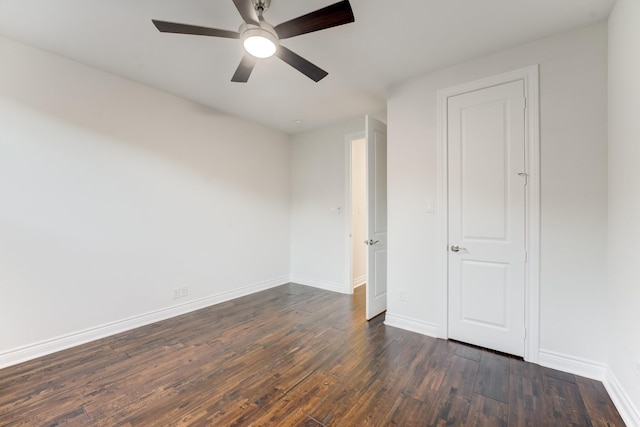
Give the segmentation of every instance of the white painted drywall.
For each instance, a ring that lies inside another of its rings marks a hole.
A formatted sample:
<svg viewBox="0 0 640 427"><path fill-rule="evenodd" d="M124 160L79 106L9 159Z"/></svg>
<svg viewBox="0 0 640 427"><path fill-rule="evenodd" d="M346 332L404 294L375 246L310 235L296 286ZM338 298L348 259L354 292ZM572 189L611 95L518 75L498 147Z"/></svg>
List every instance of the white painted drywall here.
<svg viewBox="0 0 640 427"><path fill-rule="evenodd" d="M541 138L541 252L540 347L550 352L600 363L606 362L606 293L607 161L606 93L607 51L606 24L597 25L548 38L425 75L391 88L388 104L389 141L388 148L389 234L388 277L389 291L388 314L436 328L441 317L436 280L436 214L427 212L428 201L436 199L436 154L437 140L436 92L441 89L531 65L540 64ZM406 293L406 302L398 301L398 291L401 287Z"/></svg>
<svg viewBox="0 0 640 427"><path fill-rule="evenodd" d="M366 150L365 139L356 139L351 142L351 232L352 252L351 256L352 268L352 283L354 287L362 285L366 282L366 247L363 241L367 240L366 231L367 208L366 199Z"/></svg>
<svg viewBox="0 0 640 427"><path fill-rule="evenodd" d="M291 281L298 283L344 293L351 293L350 279L346 273L350 256L345 240L348 236L346 209L346 158L345 135L364 131L364 117L343 122L336 125L294 135L291 144Z"/></svg>
<svg viewBox="0 0 640 427"><path fill-rule="evenodd" d="M636 0L618 0L608 22L609 32L609 72L608 76L609 102L608 128L609 132L609 250L608 281L610 326L609 331L609 365L633 408L636 426L640 424L640 270L637 243L640 239L640 119L640 3Z"/></svg>
<svg viewBox="0 0 640 427"><path fill-rule="evenodd" d="M287 282L289 275L289 136L246 121L230 117L173 96L0 37L0 283L0 354L30 345L198 299ZM173 287L189 286L189 295L178 300L171 299Z"/></svg>

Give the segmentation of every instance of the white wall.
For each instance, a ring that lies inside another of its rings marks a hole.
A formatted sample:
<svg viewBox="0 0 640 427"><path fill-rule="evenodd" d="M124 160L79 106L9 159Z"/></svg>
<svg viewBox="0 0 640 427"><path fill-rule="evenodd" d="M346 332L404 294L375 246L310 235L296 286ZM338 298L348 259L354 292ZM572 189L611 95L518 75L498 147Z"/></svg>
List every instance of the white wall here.
<svg viewBox="0 0 640 427"><path fill-rule="evenodd" d="M59 344L69 345L100 334L99 330L85 335L80 332L152 313L162 312L185 302L211 303L289 281L289 136L237 119L100 71L0 38L0 296L0 364L35 355L44 341L81 333ZM188 297L172 300L173 287L189 286ZM55 342L46 349L56 349Z"/></svg>
<svg viewBox="0 0 640 427"><path fill-rule="evenodd" d="M364 117L331 126L299 134L293 136L291 146L291 281L348 294L352 288L347 270L350 255L348 251L350 246L345 245L345 237L348 233L346 210L347 181L346 176L347 146L345 142L345 135L364 131Z"/></svg>
<svg viewBox="0 0 640 427"><path fill-rule="evenodd" d="M640 241L640 122L639 118L640 106L640 3L636 0L618 0L609 20L609 198L609 256L608 283L610 324L609 363L612 372L628 400L628 412L626 420L629 425L640 425L640 366L636 365L640 362L640 270L636 242Z"/></svg>
<svg viewBox="0 0 640 427"><path fill-rule="evenodd" d="M366 148L365 139L357 139L352 141L351 146L351 232L352 252L351 256L352 268L352 282L353 286L359 286L366 282L366 247L363 242L367 240L366 231L367 210L366 197Z"/></svg>
<svg viewBox="0 0 640 427"><path fill-rule="evenodd" d="M607 213L606 102L607 41L605 23L562 34L422 76L391 88L388 105L389 143L388 147L389 289L388 313L435 330L441 317L436 279L436 214L426 212L428 201L436 199L436 157L437 137L436 92L441 89L534 64L540 64L541 136L541 185L542 189L541 244L540 345L543 351L570 359L584 359L598 365L606 362L606 235ZM399 288L406 290L406 302L398 301Z"/></svg>

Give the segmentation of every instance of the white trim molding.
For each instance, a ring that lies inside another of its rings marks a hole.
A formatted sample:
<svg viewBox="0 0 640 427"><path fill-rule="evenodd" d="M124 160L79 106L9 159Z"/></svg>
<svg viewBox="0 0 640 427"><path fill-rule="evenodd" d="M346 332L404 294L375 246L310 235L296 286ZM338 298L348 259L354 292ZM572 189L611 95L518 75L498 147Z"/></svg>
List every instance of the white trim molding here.
<svg viewBox="0 0 640 427"><path fill-rule="evenodd" d="M640 427L640 413L626 393L616 377L612 372L609 366L605 364L548 350L541 349L539 352L539 364L546 367L570 373L602 382L606 390L625 423L628 427Z"/></svg>
<svg viewBox="0 0 640 427"><path fill-rule="evenodd" d="M526 104L525 142L526 146L526 172L528 176L528 183L526 193L526 251L527 255L525 285L525 325L527 332L525 340L524 360L538 364L539 336L540 225L540 147L539 124L539 68L537 64L486 78L439 90L437 96L438 145L437 150L437 234L436 238L437 252L437 261L436 280L438 284L440 311L437 336L444 339L448 338L448 237L447 130L447 98L488 87L520 80L524 81Z"/></svg>
<svg viewBox="0 0 640 427"><path fill-rule="evenodd" d="M387 311L385 315L385 325L402 329L428 336L436 338L438 337L438 325L404 316L392 314Z"/></svg>
<svg viewBox="0 0 640 427"><path fill-rule="evenodd" d="M614 374L608 368L603 381L604 386L625 423L629 427L640 427L640 412L638 409L627 395Z"/></svg>
<svg viewBox="0 0 640 427"><path fill-rule="evenodd" d="M39 342L0 353L0 369L93 341L130 330L191 312L227 301L289 283L289 276L284 276L228 291L154 311L112 322Z"/></svg>
<svg viewBox="0 0 640 427"><path fill-rule="evenodd" d="M548 350L541 349L539 352L539 364L545 367L558 370L565 372L600 381L604 380L608 369L607 365L593 361Z"/></svg>
<svg viewBox="0 0 640 427"><path fill-rule="evenodd" d="M294 283L334 292L345 294L351 294L352 290L349 281L345 287L345 283L339 283L316 279L297 275L291 277L291 282Z"/></svg>
<svg viewBox="0 0 640 427"><path fill-rule="evenodd" d="M366 284L366 275L362 275L362 276L354 278L352 284L354 289L365 284Z"/></svg>

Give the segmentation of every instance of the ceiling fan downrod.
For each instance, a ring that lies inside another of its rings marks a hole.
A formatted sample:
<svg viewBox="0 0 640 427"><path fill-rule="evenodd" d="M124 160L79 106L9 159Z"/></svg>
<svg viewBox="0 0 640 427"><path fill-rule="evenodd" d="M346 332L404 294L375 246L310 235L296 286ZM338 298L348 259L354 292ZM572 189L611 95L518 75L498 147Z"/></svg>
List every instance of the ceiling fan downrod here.
<svg viewBox="0 0 640 427"><path fill-rule="evenodd" d="M259 19L262 20L263 18L263 13L267 11L270 5L271 1L272 0L251 0Z"/></svg>

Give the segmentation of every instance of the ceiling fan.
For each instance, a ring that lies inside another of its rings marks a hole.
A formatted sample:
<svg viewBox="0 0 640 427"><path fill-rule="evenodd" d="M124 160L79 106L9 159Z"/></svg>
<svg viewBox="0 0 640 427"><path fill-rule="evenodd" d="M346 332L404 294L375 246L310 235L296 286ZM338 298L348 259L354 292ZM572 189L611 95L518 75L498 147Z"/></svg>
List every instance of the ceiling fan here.
<svg viewBox="0 0 640 427"><path fill-rule="evenodd" d="M274 55L316 82L326 77L328 73L280 44L280 40L353 22L355 20L351 6L348 0L344 0L299 17L274 26L265 21L263 15L269 8L272 0L232 0L244 21L237 32L158 20L151 20L160 32L241 39L246 52L243 57L231 80L235 82L247 82L258 58L266 58Z"/></svg>

